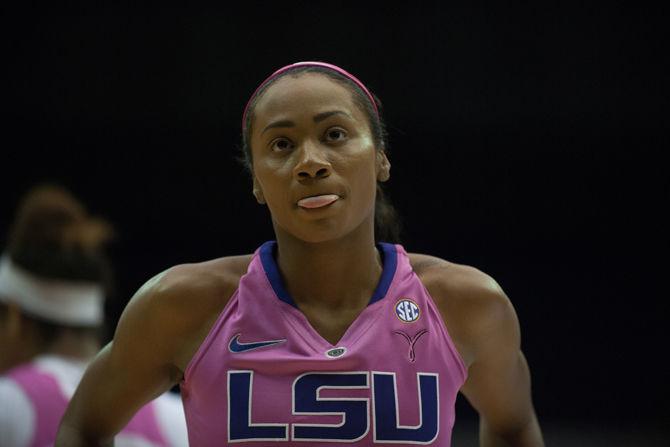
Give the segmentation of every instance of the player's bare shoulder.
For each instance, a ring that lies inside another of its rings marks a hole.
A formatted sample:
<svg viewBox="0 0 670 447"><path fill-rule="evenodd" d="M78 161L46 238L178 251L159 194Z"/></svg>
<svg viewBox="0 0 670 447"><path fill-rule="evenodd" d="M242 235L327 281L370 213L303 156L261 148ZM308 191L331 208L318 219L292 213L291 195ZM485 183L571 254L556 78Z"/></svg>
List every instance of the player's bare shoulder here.
<svg viewBox="0 0 670 447"><path fill-rule="evenodd" d="M437 257L421 254L409 253L410 261L413 269L426 288L436 304L454 341L467 364L473 359L476 341L494 328L501 321L515 316L511 303L498 283L489 275L473 267L455 263Z"/></svg>
<svg viewBox="0 0 670 447"><path fill-rule="evenodd" d="M224 257L198 263L182 264L171 267L150 280L143 286L149 288L150 293L154 294L167 305L174 306L196 307L200 310L224 305L236 289L240 279L244 274L249 263L252 255Z"/></svg>
<svg viewBox="0 0 670 447"><path fill-rule="evenodd" d="M218 316L234 293L251 260L252 255L243 255L220 258L200 263L176 265L162 272L149 280L139 289L126 308L119 323L119 329L130 327L133 333L146 333L147 337L178 341L172 345L171 351L168 355L173 363L183 372L190 359L208 333Z"/></svg>
<svg viewBox="0 0 670 447"><path fill-rule="evenodd" d="M129 306L133 306L137 302L146 302L155 312L177 315L181 321L186 317L212 311L223 307L236 289L240 278L244 274L251 259L251 255L244 255L219 258L205 262L176 265L158 274L145 283L133 298Z"/></svg>

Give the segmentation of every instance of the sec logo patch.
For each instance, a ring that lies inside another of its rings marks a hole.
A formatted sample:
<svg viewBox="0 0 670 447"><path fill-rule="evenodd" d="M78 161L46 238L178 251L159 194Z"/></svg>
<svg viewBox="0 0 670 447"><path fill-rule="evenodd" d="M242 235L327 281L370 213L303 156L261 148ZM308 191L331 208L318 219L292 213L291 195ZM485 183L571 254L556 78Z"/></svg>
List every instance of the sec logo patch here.
<svg viewBox="0 0 670 447"><path fill-rule="evenodd" d="M420 316L420 310L418 306L415 302L410 299L405 298L400 300L396 304L395 309L396 315L400 320L406 323L414 322L418 320Z"/></svg>

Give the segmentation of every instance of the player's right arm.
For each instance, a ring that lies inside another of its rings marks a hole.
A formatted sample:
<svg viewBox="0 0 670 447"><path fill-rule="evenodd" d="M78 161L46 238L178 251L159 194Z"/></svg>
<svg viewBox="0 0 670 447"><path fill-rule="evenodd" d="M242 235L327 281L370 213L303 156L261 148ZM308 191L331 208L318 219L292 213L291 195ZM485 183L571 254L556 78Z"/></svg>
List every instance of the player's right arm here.
<svg viewBox="0 0 670 447"><path fill-rule="evenodd" d="M62 420L57 437L56 446L69 447L81 446L112 445L113 438L142 406L170 388L182 378L185 365L199 344L198 338L206 315L211 315L217 303L209 297L217 295L219 291L212 287L212 281L203 281L193 275L192 266L177 266L151 279L134 296L122 314L113 341L102 349L88 368L74 395Z"/></svg>

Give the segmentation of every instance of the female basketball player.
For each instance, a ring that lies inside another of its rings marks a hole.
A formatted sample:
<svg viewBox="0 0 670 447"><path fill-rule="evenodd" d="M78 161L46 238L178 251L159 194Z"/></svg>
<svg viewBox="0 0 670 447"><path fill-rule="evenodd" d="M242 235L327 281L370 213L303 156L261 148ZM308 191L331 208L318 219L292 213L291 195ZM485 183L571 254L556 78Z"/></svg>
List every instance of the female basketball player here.
<svg viewBox="0 0 670 447"><path fill-rule="evenodd" d="M0 259L0 447L24 447L54 445L59 422L70 398L88 363L100 349L100 331L103 321L103 302L106 292L110 268L102 248L110 235L110 226L102 220L89 217L80 203L66 191L54 186L41 186L30 191L21 203L9 237L7 250ZM175 395L164 395L143 407L117 436L117 446L138 447L187 446L186 426L181 402Z"/></svg>
<svg viewBox="0 0 670 447"><path fill-rule="evenodd" d="M379 105L361 82L339 67L312 61L284 67L265 80L253 94L243 115L243 142L256 200L269 208L277 241L264 242L252 255L226 257L202 263L174 267L148 281L133 298L122 316L113 343L104 348L87 372L62 422L58 446L104 444L146 400L180 382L191 446L252 445L424 445L449 446L457 392L461 390L481 415L481 446L540 446L544 444L531 400L529 370L520 349L519 327L514 309L496 282L478 270L426 255L408 254L402 246L376 240L375 220L386 210L377 186L390 177Z"/></svg>

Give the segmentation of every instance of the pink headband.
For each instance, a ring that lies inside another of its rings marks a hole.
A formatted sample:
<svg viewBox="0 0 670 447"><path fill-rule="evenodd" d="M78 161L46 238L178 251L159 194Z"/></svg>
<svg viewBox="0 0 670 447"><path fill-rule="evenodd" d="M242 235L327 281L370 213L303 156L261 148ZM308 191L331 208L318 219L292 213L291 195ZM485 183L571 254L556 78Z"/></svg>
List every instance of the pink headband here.
<svg viewBox="0 0 670 447"><path fill-rule="evenodd" d="M379 115L377 105L372 95L362 82L350 73L339 67L329 63L313 61L308 61L306 62L300 62L288 65L277 70L259 85L251 96L244 109L242 120L242 129L244 130L249 106L256 95L268 82L280 75L290 70L303 67L323 67L334 71L340 74L354 82L367 96L374 109L378 117Z"/></svg>

